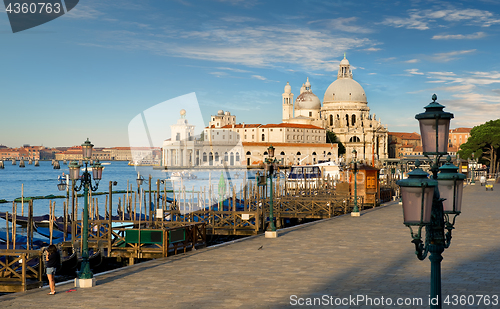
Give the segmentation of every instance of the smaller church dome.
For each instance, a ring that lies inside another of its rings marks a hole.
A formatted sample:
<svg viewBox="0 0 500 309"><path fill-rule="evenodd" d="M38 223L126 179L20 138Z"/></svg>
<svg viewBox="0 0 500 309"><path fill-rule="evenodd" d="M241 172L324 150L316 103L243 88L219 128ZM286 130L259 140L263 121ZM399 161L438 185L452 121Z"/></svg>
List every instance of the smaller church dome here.
<svg viewBox="0 0 500 309"><path fill-rule="evenodd" d="M349 61L345 58L341 60L340 65L349 65Z"/></svg>
<svg viewBox="0 0 500 309"><path fill-rule="evenodd" d="M319 99L314 93L310 92L304 92L298 96L295 102L295 109L298 110L317 110L321 109L321 103Z"/></svg>
<svg viewBox="0 0 500 309"><path fill-rule="evenodd" d="M223 110L219 110L217 114L220 115L224 115L224 111Z"/></svg>

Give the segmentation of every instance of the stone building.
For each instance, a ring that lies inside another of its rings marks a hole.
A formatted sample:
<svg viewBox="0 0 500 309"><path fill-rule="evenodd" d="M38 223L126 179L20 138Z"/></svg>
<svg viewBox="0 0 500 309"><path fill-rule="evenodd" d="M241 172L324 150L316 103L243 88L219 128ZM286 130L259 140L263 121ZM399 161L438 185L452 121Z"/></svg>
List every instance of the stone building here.
<svg viewBox="0 0 500 309"><path fill-rule="evenodd" d="M338 138L346 147L346 160L351 160L353 149L357 151L359 159L369 163L387 158L388 140L387 127L382 125L380 119L376 120L375 114L371 115L364 90L360 84L354 80L349 62L345 57L340 63L337 78L325 91L322 104L318 97L312 92L312 88L309 78L302 86L299 95L293 104L293 95L289 82L285 87L282 97L282 119L283 123L314 125L325 129L334 132Z"/></svg>

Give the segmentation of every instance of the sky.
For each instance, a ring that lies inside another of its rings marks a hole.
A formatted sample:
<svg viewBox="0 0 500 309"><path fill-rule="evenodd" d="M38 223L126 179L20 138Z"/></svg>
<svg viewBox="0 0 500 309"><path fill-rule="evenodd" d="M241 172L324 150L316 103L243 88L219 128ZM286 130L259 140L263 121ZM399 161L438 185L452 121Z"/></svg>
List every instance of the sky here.
<svg viewBox="0 0 500 309"><path fill-rule="evenodd" d="M155 136L169 138L168 125L178 116L183 104L175 98L186 96L197 101L204 124L221 109L235 115L237 123L280 123L282 116L281 96L288 81L296 98L308 76L314 92L322 100L328 86L335 81L339 63L345 54L351 65L354 79L364 87L371 113L393 132L420 132L414 115L422 112L435 92L446 111L455 113L450 127L471 127L500 117L500 0L446 1L387 1L381 0L359 1L311 0L294 1L204 0L138 1L80 0L77 6L66 14L45 24L12 34L7 12L0 13L0 130L0 144L16 148L26 144L51 147L79 145L88 138L98 147L129 146L129 124L147 110L154 111L156 121L164 121L165 132L155 132ZM171 102L160 109L152 108L163 102Z"/></svg>

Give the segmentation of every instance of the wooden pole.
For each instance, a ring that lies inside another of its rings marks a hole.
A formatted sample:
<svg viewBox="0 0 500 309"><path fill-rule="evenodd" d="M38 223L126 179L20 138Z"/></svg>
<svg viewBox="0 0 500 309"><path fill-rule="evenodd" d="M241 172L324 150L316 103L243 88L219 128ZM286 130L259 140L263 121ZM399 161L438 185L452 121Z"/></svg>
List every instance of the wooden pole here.
<svg viewBox="0 0 500 309"><path fill-rule="evenodd" d="M16 249L16 245L17 223L17 205L14 201L13 203L13 210L12 225L12 229L13 249Z"/></svg>
<svg viewBox="0 0 500 309"><path fill-rule="evenodd" d="M109 197L108 223L108 252L107 256L110 257L111 255L111 250L112 230L112 181L110 181L109 184Z"/></svg>
<svg viewBox="0 0 500 309"><path fill-rule="evenodd" d="M24 184L22 184L21 193L21 216L24 216Z"/></svg>
<svg viewBox="0 0 500 309"><path fill-rule="evenodd" d="M10 248L10 239L9 222L9 214L10 213L6 212L6 249L9 250Z"/></svg>
<svg viewBox="0 0 500 309"><path fill-rule="evenodd" d="M53 208L52 201L50 201L49 206L49 244L52 244L53 236Z"/></svg>

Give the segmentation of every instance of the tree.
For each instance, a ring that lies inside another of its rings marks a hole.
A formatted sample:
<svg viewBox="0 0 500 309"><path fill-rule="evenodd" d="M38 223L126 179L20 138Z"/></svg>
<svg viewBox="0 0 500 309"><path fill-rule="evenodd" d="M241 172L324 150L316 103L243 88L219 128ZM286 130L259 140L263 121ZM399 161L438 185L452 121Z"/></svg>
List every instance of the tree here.
<svg viewBox="0 0 500 309"><path fill-rule="evenodd" d="M500 143L500 119L489 121L481 125L474 127L471 131L471 135L465 144L460 145L461 150L458 153L462 159L467 159L472 158L472 154L474 154L474 158L482 159L489 163L490 169L490 173L494 173L498 171Z"/></svg>
<svg viewBox="0 0 500 309"><path fill-rule="evenodd" d="M337 143L338 145L338 155L345 154L346 150L345 147L339 140L336 136L334 132L326 130L326 142L329 143Z"/></svg>

